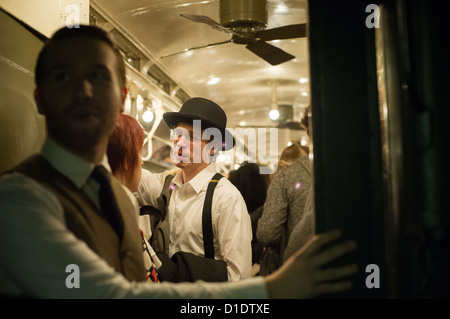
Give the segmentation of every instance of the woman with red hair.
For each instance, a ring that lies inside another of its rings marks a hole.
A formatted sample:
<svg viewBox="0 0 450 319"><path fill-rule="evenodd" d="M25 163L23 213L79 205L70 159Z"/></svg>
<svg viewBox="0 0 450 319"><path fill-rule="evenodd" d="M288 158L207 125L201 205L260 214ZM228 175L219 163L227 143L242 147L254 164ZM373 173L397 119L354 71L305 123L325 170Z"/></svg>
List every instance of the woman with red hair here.
<svg viewBox="0 0 450 319"><path fill-rule="evenodd" d="M109 140L107 151L108 160L113 173L120 182L133 193L137 191L139 186L142 170L142 165L141 152L145 137L144 131L138 121L132 117L124 114L120 114L116 123L116 127ZM151 236L148 216L142 216L138 218L141 231L142 241L144 252L144 261L147 273L146 275L147 281L159 282L158 276L156 270L162 265L147 240ZM136 201L134 195L130 194L131 200Z"/></svg>
<svg viewBox="0 0 450 319"><path fill-rule="evenodd" d="M143 129L137 120L130 116L124 114L120 114L114 131L110 137L107 152L108 159L113 173L131 192L137 192L142 171L141 167L143 163L141 157L141 150L143 146L145 135Z"/></svg>

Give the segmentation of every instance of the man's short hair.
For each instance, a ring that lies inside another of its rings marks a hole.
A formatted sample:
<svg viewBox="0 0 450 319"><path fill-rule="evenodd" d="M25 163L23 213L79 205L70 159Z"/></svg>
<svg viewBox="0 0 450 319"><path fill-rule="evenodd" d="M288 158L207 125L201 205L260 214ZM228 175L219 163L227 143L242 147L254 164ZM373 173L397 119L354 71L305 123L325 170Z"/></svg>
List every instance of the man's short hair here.
<svg viewBox="0 0 450 319"><path fill-rule="evenodd" d="M79 25L81 26L72 28L64 27L55 32L51 38L47 42L39 54L35 70L35 82L38 87L44 82L45 59L51 47L55 46L59 41L63 40L79 38L94 39L102 41L109 45L113 50L117 57L118 71L119 78L121 82L121 85L125 85L126 81L126 77L125 64L122 55L117 46L107 32L99 27L88 25Z"/></svg>

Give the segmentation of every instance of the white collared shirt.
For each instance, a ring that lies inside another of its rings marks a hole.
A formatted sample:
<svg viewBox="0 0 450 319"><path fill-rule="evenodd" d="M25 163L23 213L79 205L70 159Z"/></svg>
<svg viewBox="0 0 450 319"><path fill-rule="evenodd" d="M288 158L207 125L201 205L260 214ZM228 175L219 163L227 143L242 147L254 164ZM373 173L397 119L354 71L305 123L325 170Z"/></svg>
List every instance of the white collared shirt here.
<svg viewBox="0 0 450 319"><path fill-rule="evenodd" d="M251 221L242 195L228 179L222 178L217 185L213 195L212 206L212 218L214 242L214 253L216 259L224 260L227 264L229 282L251 277L251 244L252 236ZM209 165L188 182L182 185L182 172L178 172L172 181L175 186L173 190L168 208L168 214L170 229L170 236L169 255L171 256L178 251L191 252L200 256L204 256L204 251L202 231L202 212L208 184L216 172L214 165ZM156 200L159 196L163 186L166 173L153 174L143 169L139 190L137 194L140 204L156 206Z"/></svg>

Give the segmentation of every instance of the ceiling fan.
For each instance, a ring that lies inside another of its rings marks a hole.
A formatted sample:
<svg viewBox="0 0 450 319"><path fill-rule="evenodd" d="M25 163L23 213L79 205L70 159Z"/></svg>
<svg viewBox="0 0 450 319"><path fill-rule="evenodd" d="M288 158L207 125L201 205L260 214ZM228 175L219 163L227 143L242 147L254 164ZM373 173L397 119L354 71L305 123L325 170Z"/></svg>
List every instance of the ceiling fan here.
<svg viewBox="0 0 450 319"><path fill-rule="evenodd" d="M266 29L268 12L267 7L267 0L220 0L220 24L207 16L200 15L180 14L183 18L189 19L194 22L207 24L216 30L232 35L230 40L210 44L187 49L161 57L164 58L185 52L193 50L232 42L233 43L246 45L246 48L272 65L277 65L288 61L296 57L286 52L281 49L266 42L267 41L282 39L299 38L306 37L306 24L294 24L270 29Z"/></svg>

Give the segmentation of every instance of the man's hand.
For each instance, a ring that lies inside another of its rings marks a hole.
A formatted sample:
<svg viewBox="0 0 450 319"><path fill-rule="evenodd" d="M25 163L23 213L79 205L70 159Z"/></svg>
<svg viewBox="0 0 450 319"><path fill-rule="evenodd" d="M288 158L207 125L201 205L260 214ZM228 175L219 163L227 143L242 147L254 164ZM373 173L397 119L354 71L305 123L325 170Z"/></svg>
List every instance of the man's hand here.
<svg viewBox="0 0 450 319"><path fill-rule="evenodd" d="M340 231L336 230L322 234L313 236L309 241L290 258L275 272L265 277L266 285L269 298L279 299L298 298L310 298L327 293L334 293L350 289L352 285L350 281L346 280L338 280L356 273L358 268L356 264L340 267L321 269L325 264L355 249L357 244L352 241L347 242L322 250L324 245L340 237Z"/></svg>

